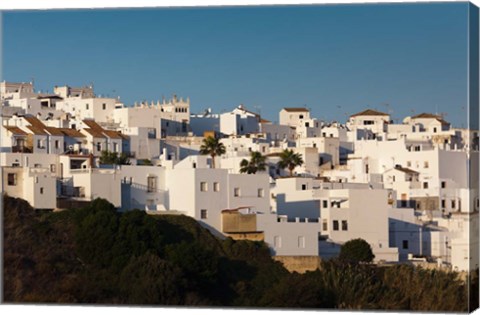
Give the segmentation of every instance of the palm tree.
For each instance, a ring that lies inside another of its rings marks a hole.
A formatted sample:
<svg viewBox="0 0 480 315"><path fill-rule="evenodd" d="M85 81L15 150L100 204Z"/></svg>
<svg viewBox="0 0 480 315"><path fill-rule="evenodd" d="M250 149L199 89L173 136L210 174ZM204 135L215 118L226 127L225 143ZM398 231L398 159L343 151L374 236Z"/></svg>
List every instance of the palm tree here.
<svg viewBox="0 0 480 315"><path fill-rule="evenodd" d="M265 171L266 169L266 157L261 154L260 152L256 151L251 153L250 161L243 159L240 164L241 167L240 170L241 173L254 174L258 171Z"/></svg>
<svg viewBox="0 0 480 315"><path fill-rule="evenodd" d="M296 153L292 150L285 149L280 155L280 159L282 159L278 162L278 166L283 169L288 168L290 175L291 177L293 173L293 171L297 166L301 166L304 162L300 153Z"/></svg>
<svg viewBox="0 0 480 315"><path fill-rule="evenodd" d="M215 168L215 157L224 154L226 151L225 146L220 142L218 138L215 138L210 136L205 139L203 139L203 143L200 148L200 154L205 155L210 155L212 159L212 168Z"/></svg>

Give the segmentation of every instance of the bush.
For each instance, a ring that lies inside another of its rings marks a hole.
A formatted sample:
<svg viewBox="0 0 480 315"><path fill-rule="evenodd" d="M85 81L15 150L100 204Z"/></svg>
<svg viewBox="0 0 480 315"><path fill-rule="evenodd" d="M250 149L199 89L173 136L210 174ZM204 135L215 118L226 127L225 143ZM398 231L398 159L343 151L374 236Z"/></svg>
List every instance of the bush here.
<svg viewBox="0 0 480 315"><path fill-rule="evenodd" d="M356 264L361 263L367 263L372 262L375 257L373 253L370 245L364 240L359 238L360 239L355 239L348 241L343 245L342 245L339 257L340 261L348 263Z"/></svg>

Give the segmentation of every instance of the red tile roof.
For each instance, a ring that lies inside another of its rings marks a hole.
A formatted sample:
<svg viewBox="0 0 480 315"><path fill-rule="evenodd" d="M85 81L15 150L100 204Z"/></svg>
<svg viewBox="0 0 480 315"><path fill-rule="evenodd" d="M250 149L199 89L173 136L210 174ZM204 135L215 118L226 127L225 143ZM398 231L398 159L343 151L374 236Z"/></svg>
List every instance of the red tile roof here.
<svg viewBox="0 0 480 315"><path fill-rule="evenodd" d="M286 110L284 111L291 112L308 112L310 111L306 108L298 107L287 107L282 109Z"/></svg>
<svg viewBox="0 0 480 315"><path fill-rule="evenodd" d="M28 133L27 133L18 127L14 126L2 126L10 132L15 135L28 135Z"/></svg>
<svg viewBox="0 0 480 315"><path fill-rule="evenodd" d="M388 114L374 110L370 109L368 109L361 112L352 115L349 117L364 116L388 116Z"/></svg>

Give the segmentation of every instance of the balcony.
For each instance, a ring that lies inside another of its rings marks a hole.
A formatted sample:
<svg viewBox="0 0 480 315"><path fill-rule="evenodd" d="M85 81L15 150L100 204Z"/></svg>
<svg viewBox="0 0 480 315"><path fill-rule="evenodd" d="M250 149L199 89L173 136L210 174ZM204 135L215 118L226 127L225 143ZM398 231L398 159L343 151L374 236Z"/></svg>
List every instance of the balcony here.
<svg viewBox="0 0 480 315"><path fill-rule="evenodd" d="M12 146L12 152L15 153L32 153L32 149L31 147L23 146Z"/></svg>

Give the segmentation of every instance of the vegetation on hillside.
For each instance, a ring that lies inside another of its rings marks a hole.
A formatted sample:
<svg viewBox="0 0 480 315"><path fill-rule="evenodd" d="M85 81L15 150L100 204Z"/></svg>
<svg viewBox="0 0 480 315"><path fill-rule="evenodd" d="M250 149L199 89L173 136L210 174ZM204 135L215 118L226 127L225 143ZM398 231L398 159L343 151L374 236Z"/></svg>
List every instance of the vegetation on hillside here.
<svg viewBox="0 0 480 315"><path fill-rule="evenodd" d="M362 239L358 238L359 239L353 239L346 242L342 245L339 256L339 260L344 261L342 262L353 264L364 263L368 263L372 262L375 256L369 243Z"/></svg>
<svg viewBox="0 0 480 315"><path fill-rule="evenodd" d="M468 311L467 284L459 280L457 274L398 265L390 267L377 267L371 264L351 264L336 260L322 262L321 269L303 274L290 273L279 263L272 259L268 248L263 242L220 240L198 224L194 219L184 216L151 216L142 211L136 210L121 214L115 211L113 206L104 200L98 199L85 208L59 212L36 212L23 200L6 197L4 203L4 302L129 304L134 305L172 305L313 308ZM478 284L478 271L470 284ZM470 300L470 306L478 305L478 299Z"/></svg>

